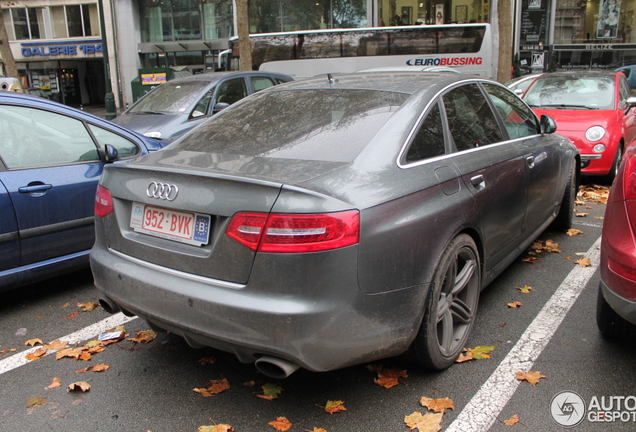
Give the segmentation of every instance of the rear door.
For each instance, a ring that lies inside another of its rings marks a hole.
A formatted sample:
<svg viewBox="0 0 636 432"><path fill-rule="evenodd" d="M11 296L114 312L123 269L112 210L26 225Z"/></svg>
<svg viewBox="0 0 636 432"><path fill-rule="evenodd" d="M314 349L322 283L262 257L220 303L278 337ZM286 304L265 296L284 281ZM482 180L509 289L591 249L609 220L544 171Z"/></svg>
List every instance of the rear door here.
<svg viewBox="0 0 636 432"><path fill-rule="evenodd" d="M453 143L457 152L452 159L462 176L464 185L475 195L475 204L473 208L464 210L470 214L469 219L477 221L483 234L486 270L488 271L518 246L526 208L527 180L525 173L525 161L519 148L508 141L500 128L495 116L478 84L470 83L452 89L442 96L445 111Z"/></svg>
<svg viewBox="0 0 636 432"><path fill-rule="evenodd" d="M627 104L627 99L632 96L630 85L626 78L621 74L619 74L619 96L620 98L619 107L622 111L624 126L624 141L627 146L636 138L636 107L630 108ZM632 74L636 73L632 70Z"/></svg>
<svg viewBox="0 0 636 432"><path fill-rule="evenodd" d="M0 163L0 256L0 276L3 271L17 267L19 264L19 253L20 255L18 228L14 210L10 197L6 188L2 182L2 179L6 173Z"/></svg>

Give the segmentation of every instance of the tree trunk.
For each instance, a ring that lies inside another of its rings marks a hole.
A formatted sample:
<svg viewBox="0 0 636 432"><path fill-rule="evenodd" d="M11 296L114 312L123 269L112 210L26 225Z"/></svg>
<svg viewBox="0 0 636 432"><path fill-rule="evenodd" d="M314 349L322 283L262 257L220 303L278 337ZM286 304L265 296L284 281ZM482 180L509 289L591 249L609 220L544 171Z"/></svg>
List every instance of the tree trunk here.
<svg viewBox="0 0 636 432"><path fill-rule="evenodd" d="M19 79L18 71L15 62L13 55L10 48L8 37L4 23L3 11L0 7L0 57L2 60L7 76L17 78Z"/></svg>
<svg viewBox="0 0 636 432"><path fill-rule="evenodd" d="M248 0L236 0L237 8L237 22L239 43L240 59L240 71L251 71L252 67L251 48L249 38L249 23L248 4Z"/></svg>
<svg viewBox="0 0 636 432"><path fill-rule="evenodd" d="M497 10L499 37L499 53L498 66L497 81L504 83L511 79L512 61L512 17L510 0L498 0L497 5Z"/></svg>

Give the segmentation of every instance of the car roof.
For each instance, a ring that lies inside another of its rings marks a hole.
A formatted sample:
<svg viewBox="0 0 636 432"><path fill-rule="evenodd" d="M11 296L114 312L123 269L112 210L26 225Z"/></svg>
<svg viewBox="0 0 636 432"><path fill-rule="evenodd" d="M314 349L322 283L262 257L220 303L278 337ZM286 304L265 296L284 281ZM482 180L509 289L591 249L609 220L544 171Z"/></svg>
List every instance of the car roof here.
<svg viewBox="0 0 636 432"><path fill-rule="evenodd" d="M482 78L476 76L444 72L432 72L428 73L395 71L391 72L364 72L348 74L336 74L296 81L272 87L261 91L307 90L312 89L340 89L386 91L412 94L430 87L444 86L467 80L478 80Z"/></svg>
<svg viewBox="0 0 636 432"><path fill-rule="evenodd" d="M255 71L222 71L220 72L213 72L193 75L185 77L173 79L166 82L172 84L172 85L187 82L207 82L212 83L231 76L271 76L289 80L294 79L287 75L278 73Z"/></svg>
<svg viewBox="0 0 636 432"><path fill-rule="evenodd" d="M566 71L562 71L546 73L537 79L556 77L565 77L573 79L583 77L593 77L597 76L612 77L616 76L617 72L614 70L570 70Z"/></svg>

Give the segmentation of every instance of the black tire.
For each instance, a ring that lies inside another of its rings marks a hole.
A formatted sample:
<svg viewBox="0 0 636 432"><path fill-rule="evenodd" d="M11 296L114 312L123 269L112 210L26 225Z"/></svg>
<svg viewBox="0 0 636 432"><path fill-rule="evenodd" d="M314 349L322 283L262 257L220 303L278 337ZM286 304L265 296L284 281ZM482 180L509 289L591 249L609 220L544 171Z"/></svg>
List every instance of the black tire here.
<svg viewBox="0 0 636 432"><path fill-rule="evenodd" d="M611 168L607 175L603 176L603 182L609 185L611 185L618 172L619 167L622 159L623 153L622 145L623 144L619 143L616 151L614 160Z"/></svg>
<svg viewBox="0 0 636 432"><path fill-rule="evenodd" d="M613 340L630 340L632 341L636 339L636 326L623 318L615 312L605 299L602 294L600 286L598 292L596 317L597 325L601 333L606 339Z"/></svg>
<svg viewBox="0 0 636 432"><path fill-rule="evenodd" d="M442 370L453 364L465 346L474 324L481 286L481 268L479 255L474 241L469 235L463 234L458 236L449 243L440 259L434 274L433 283L429 291L424 317L418 333L409 350L408 357L419 365L432 370Z"/></svg>
<svg viewBox="0 0 636 432"><path fill-rule="evenodd" d="M565 231L569 230L572 226L573 222L575 201L577 193L577 160L575 159L570 170L568 180L558 214L552 224L554 228Z"/></svg>

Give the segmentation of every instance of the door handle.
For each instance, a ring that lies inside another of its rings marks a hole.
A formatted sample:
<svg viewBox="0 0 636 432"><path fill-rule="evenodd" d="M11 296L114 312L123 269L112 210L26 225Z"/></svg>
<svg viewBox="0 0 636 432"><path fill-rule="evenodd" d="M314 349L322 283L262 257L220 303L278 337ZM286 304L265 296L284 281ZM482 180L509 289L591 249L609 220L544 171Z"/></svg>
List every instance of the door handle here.
<svg viewBox="0 0 636 432"><path fill-rule="evenodd" d="M53 188L51 184L30 184L27 186L25 186L18 188L18 192L21 193L43 193Z"/></svg>
<svg viewBox="0 0 636 432"><path fill-rule="evenodd" d="M529 168L533 168L534 167L534 163L535 159L534 156L528 156L527 158L526 156L526 161Z"/></svg>
<svg viewBox="0 0 636 432"><path fill-rule="evenodd" d="M484 175L476 175L470 179L472 185L476 187L480 185L485 185L485 180L483 176Z"/></svg>

